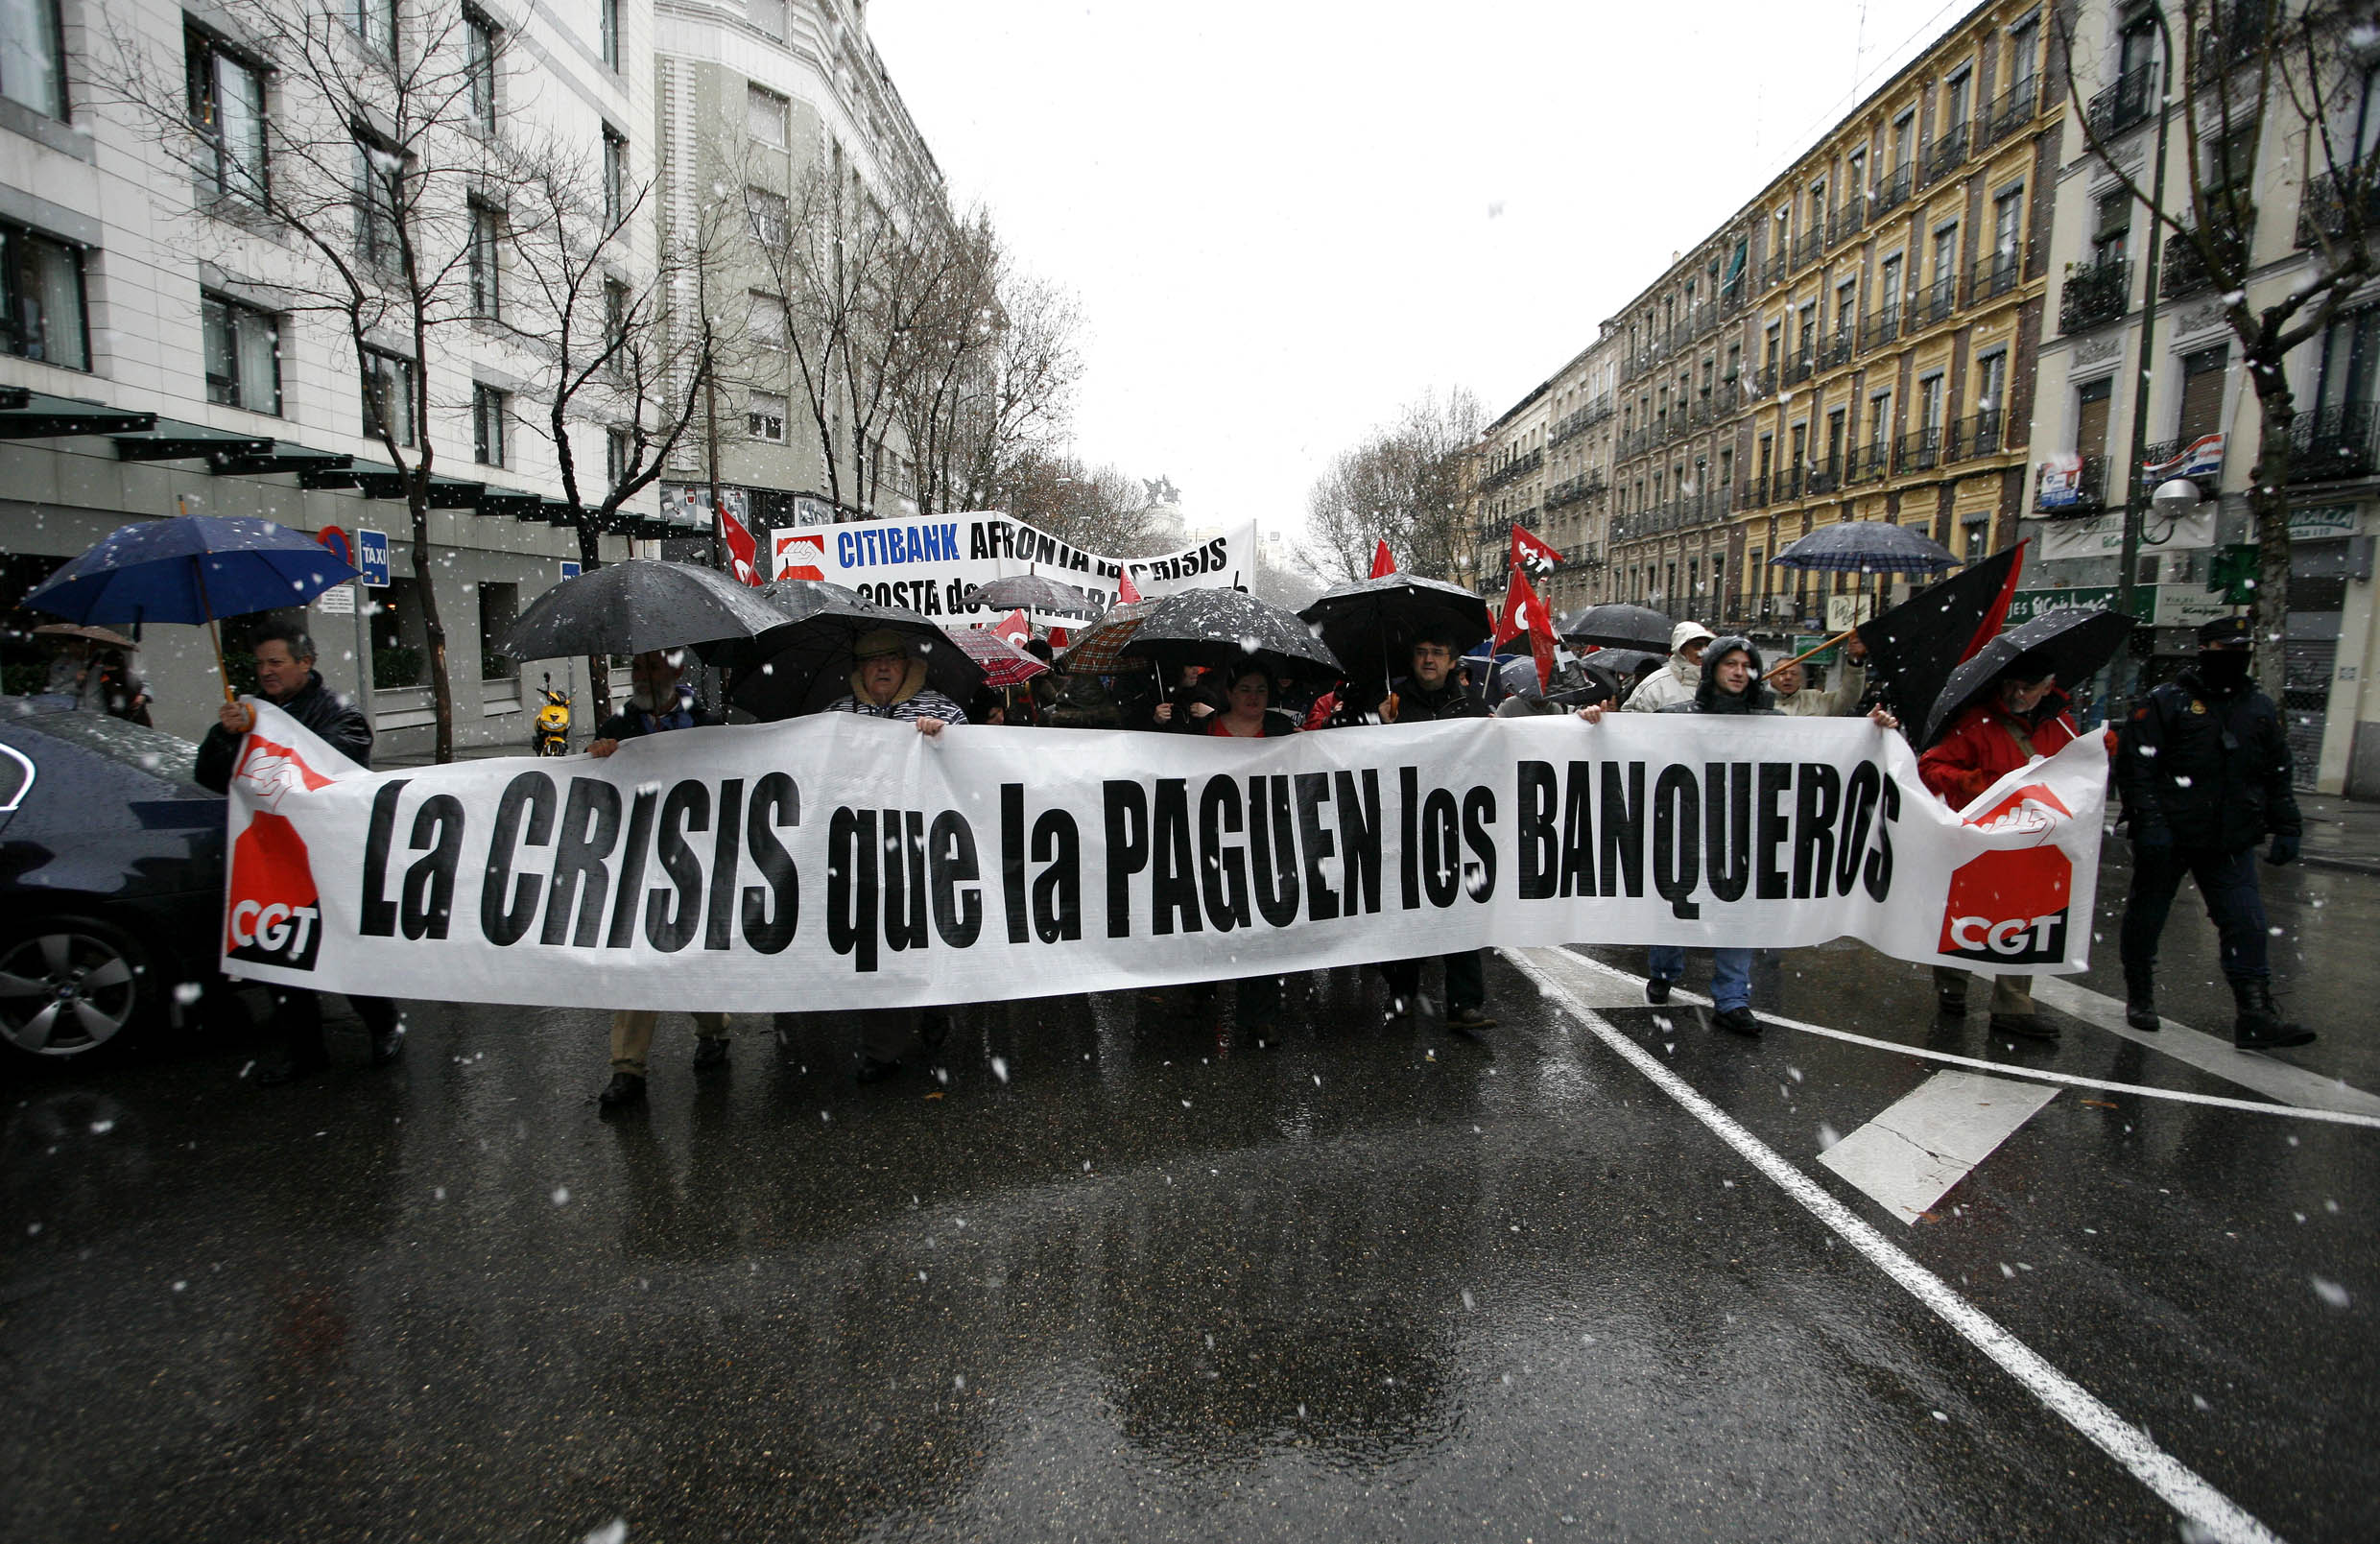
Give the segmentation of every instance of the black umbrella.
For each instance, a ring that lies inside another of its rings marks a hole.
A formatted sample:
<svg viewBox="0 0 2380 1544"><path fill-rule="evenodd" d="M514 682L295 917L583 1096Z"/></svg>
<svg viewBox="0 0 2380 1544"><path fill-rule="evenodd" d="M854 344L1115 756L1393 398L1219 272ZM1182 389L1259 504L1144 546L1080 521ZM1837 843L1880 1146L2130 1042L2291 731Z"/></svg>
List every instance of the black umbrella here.
<svg viewBox="0 0 2380 1544"><path fill-rule="evenodd" d="M1907 601L1858 626L1856 630L1868 654L1871 676L1885 702L1907 724L1923 724L1954 669L1996 636L2021 569L2024 542L1916 593Z"/></svg>
<svg viewBox="0 0 2380 1544"><path fill-rule="evenodd" d="M1804 571L1877 573L1940 573L1962 564L1962 559L1918 530L1884 520L1850 520L1822 525L1776 554L1771 564Z"/></svg>
<svg viewBox="0 0 2380 1544"><path fill-rule="evenodd" d="M2123 645L2135 624L2132 618L2097 608L2064 607L2046 611L1991 640L1953 672L1928 716L1921 750L1935 744L1961 711L1991 691L2003 672L2022 655L2035 658L2062 684L2082 680L2106 665Z"/></svg>
<svg viewBox="0 0 2380 1544"><path fill-rule="evenodd" d="M1084 591L1035 573L998 579L967 590L962 598L962 605L977 605L1003 610L1022 608L1032 611L1088 617L1098 615L1105 607L1105 602Z"/></svg>
<svg viewBox="0 0 2380 1544"><path fill-rule="evenodd" d="M498 646L498 653L518 660L598 654L629 654L752 636L783 620L755 590L718 571L678 562L652 559L627 559L564 580L544 593L521 615Z"/></svg>
<svg viewBox="0 0 2380 1544"><path fill-rule="evenodd" d="M1413 575L1395 573L1338 586L1326 592L1297 614L1318 630L1321 641L1350 671L1368 673L1374 662L1382 666L1382 680L1400 675L1409 662L1415 638L1426 633L1443 638L1458 656L1494 630L1486 601L1455 584Z"/></svg>
<svg viewBox="0 0 2380 1544"><path fill-rule="evenodd" d="M735 673L729 700L765 723L819 712L851 691L849 678L856 666L852 649L867 633L887 629L906 637L927 665L926 684L964 704L984 683L984 670L930 621L904 608L878 605L843 586L820 581L780 580L759 592L776 623L751 639L708 652L715 662L728 665Z"/></svg>
<svg viewBox="0 0 2380 1544"><path fill-rule="evenodd" d="M1669 656L1665 651L1605 647L1582 656L1583 662L1606 673L1614 680L1623 683L1630 682L1646 664L1662 662Z"/></svg>
<svg viewBox="0 0 2380 1544"><path fill-rule="evenodd" d="M1676 623L1664 614L1640 606L1615 603L1586 607L1556 621L1556 630L1567 643L1598 645L1609 649L1645 650L1666 657Z"/></svg>
<svg viewBox="0 0 2380 1544"><path fill-rule="evenodd" d="M1306 622L1294 613L1236 589L1215 587L1184 590L1155 601L1131 639L1129 652L1163 665L1227 666L1250 660L1259 661L1271 674L1311 680L1332 681L1345 674L1339 660Z"/></svg>

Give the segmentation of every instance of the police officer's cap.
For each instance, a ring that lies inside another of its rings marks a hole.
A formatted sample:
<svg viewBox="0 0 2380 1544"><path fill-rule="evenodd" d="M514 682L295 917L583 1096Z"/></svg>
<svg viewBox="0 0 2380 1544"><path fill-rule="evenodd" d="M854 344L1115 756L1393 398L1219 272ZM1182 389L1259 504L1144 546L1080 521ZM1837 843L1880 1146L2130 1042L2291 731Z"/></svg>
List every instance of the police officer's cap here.
<svg viewBox="0 0 2380 1544"><path fill-rule="evenodd" d="M2244 616L2228 616L2207 622L2197 628L2197 641L2202 647L2230 644L2248 644L2252 640L2249 620Z"/></svg>

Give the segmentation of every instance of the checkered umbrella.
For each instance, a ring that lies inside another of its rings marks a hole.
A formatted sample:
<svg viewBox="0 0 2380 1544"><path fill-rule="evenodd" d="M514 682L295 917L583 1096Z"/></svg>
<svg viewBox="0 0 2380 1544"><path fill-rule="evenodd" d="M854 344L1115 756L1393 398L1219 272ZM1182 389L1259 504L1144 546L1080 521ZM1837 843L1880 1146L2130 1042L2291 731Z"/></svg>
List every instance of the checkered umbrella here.
<svg viewBox="0 0 2380 1544"><path fill-rule="evenodd" d="M1000 634L988 629L956 629L950 630L950 636L960 649L983 668L985 684L997 690L1022 685L1050 669L1049 665L1012 644Z"/></svg>
<svg viewBox="0 0 2380 1544"><path fill-rule="evenodd" d="M1121 657L1156 603L1146 601L1122 605L1109 608L1097 623L1083 630L1078 641L1060 657L1061 667L1068 675L1115 675Z"/></svg>

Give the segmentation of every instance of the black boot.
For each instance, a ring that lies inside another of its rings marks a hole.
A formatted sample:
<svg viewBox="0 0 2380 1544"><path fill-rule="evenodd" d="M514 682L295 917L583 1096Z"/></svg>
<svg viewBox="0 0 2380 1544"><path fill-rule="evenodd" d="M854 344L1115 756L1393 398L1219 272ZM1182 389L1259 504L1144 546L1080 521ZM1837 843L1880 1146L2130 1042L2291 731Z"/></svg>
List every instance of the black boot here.
<svg viewBox="0 0 2380 1544"><path fill-rule="evenodd" d="M2315 1033L2282 1019L2271 994L2268 981L2249 979L2231 982L2238 1010L2233 1039L2237 1049L2273 1049L2298 1046L2314 1041Z"/></svg>
<svg viewBox="0 0 2380 1544"><path fill-rule="evenodd" d="M2134 1031L2148 1033L2158 1032L2161 1022L2154 1002L2153 977L2145 971L2137 972L2128 968L2126 972L2127 994L2126 1022Z"/></svg>

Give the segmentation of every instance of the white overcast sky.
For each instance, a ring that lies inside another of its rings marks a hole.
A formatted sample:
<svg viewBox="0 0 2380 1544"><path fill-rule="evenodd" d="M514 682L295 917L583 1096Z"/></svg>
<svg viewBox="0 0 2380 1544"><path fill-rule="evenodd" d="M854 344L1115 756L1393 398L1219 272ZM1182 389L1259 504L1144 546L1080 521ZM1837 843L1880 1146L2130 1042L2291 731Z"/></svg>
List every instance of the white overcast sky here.
<svg viewBox="0 0 2380 1544"><path fill-rule="evenodd" d="M1889 75L1971 8L1971 0L1801 0L1801 4L1472 1L1464 5L1302 0L873 0L869 33L961 205L985 202L1026 266L1078 295L1088 324L1074 448L1086 460L1179 485L1193 525L1250 518L1300 533L1308 487L1332 456L1426 390L1466 386L1497 416L1585 344L1606 319Z"/></svg>

